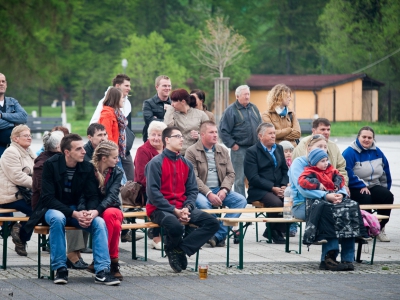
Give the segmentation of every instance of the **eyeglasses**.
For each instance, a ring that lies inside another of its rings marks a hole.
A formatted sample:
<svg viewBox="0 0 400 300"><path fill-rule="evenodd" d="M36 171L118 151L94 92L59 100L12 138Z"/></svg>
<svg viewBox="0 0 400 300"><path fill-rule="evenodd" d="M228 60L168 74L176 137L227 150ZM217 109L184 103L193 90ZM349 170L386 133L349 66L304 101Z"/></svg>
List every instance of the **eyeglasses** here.
<svg viewBox="0 0 400 300"><path fill-rule="evenodd" d="M32 138L32 135L21 135L18 137L31 138Z"/></svg>
<svg viewBox="0 0 400 300"><path fill-rule="evenodd" d="M185 138L181 135L177 134L178 135L171 135L170 138L175 137L173 138L183 139Z"/></svg>

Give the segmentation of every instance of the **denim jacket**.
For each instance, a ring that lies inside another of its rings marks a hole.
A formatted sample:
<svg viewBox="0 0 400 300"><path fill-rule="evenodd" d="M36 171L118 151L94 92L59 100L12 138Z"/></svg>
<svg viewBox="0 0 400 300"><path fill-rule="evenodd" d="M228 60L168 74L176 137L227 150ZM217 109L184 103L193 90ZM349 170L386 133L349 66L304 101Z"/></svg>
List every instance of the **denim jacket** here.
<svg viewBox="0 0 400 300"><path fill-rule="evenodd" d="M0 130L9 128L14 127L15 124L25 124L27 121L27 116L28 116L26 112L18 102L17 100L11 97L5 97L6 108L6 112L5 112L1 114L0 125Z"/></svg>

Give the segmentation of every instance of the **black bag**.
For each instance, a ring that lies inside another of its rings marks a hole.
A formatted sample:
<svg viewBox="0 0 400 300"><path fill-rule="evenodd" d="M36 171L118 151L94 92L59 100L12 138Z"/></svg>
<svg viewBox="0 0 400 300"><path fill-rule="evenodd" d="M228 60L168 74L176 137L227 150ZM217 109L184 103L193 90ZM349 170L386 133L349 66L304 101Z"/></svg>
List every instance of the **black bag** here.
<svg viewBox="0 0 400 300"><path fill-rule="evenodd" d="M18 200L18 194L22 195L23 197L23 198L28 205L31 206L31 200L33 193L32 189L27 188L22 186L15 186L18 188L18 192L14 194L16 195L15 196Z"/></svg>
<svg viewBox="0 0 400 300"><path fill-rule="evenodd" d="M126 134L126 151L127 153L131 150L135 139L135 135L133 131L129 128L127 126L125 130Z"/></svg>

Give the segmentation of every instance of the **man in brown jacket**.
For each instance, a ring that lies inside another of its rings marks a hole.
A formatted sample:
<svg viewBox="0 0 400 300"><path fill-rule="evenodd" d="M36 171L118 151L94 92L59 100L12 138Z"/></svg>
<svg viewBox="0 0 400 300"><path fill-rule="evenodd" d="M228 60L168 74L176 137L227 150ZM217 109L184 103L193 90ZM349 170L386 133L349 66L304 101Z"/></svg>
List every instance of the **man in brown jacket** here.
<svg viewBox="0 0 400 300"><path fill-rule="evenodd" d="M226 206L230 208L244 208L247 204L245 197L238 193L231 191L235 178L235 173L230 159L228 150L224 147L218 144L218 131L215 123L211 121L204 121L200 128L200 138L198 142L191 146L186 151L185 158L189 160L193 165L199 191L196 201L197 208L202 209L209 209L213 207ZM221 222L220 228L217 232L208 242L212 247L224 247L229 228ZM231 213L224 216L228 218L235 218L240 217L241 213Z"/></svg>

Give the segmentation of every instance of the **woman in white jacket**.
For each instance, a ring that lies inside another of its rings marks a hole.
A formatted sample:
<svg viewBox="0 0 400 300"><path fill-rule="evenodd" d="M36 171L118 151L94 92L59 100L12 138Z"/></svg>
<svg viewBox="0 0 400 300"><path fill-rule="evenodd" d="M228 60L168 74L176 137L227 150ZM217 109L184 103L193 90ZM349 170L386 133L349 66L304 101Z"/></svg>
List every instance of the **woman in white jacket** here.
<svg viewBox="0 0 400 300"><path fill-rule="evenodd" d="M22 212L28 216L32 215L32 207L23 198L19 191L17 186L19 186L31 189L32 187L32 174L34 163L36 156L31 150L30 147L32 139L29 127L25 125L18 125L11 131L11 144L4 152L0 160L0 207L15 209ZM12 228L12 232L11 233L17 254L21 256L27 256L26 247L26 243L21 243L19 238L16 240L13 236L18 236L22 225L19 223L15 223Z"/></svg>

